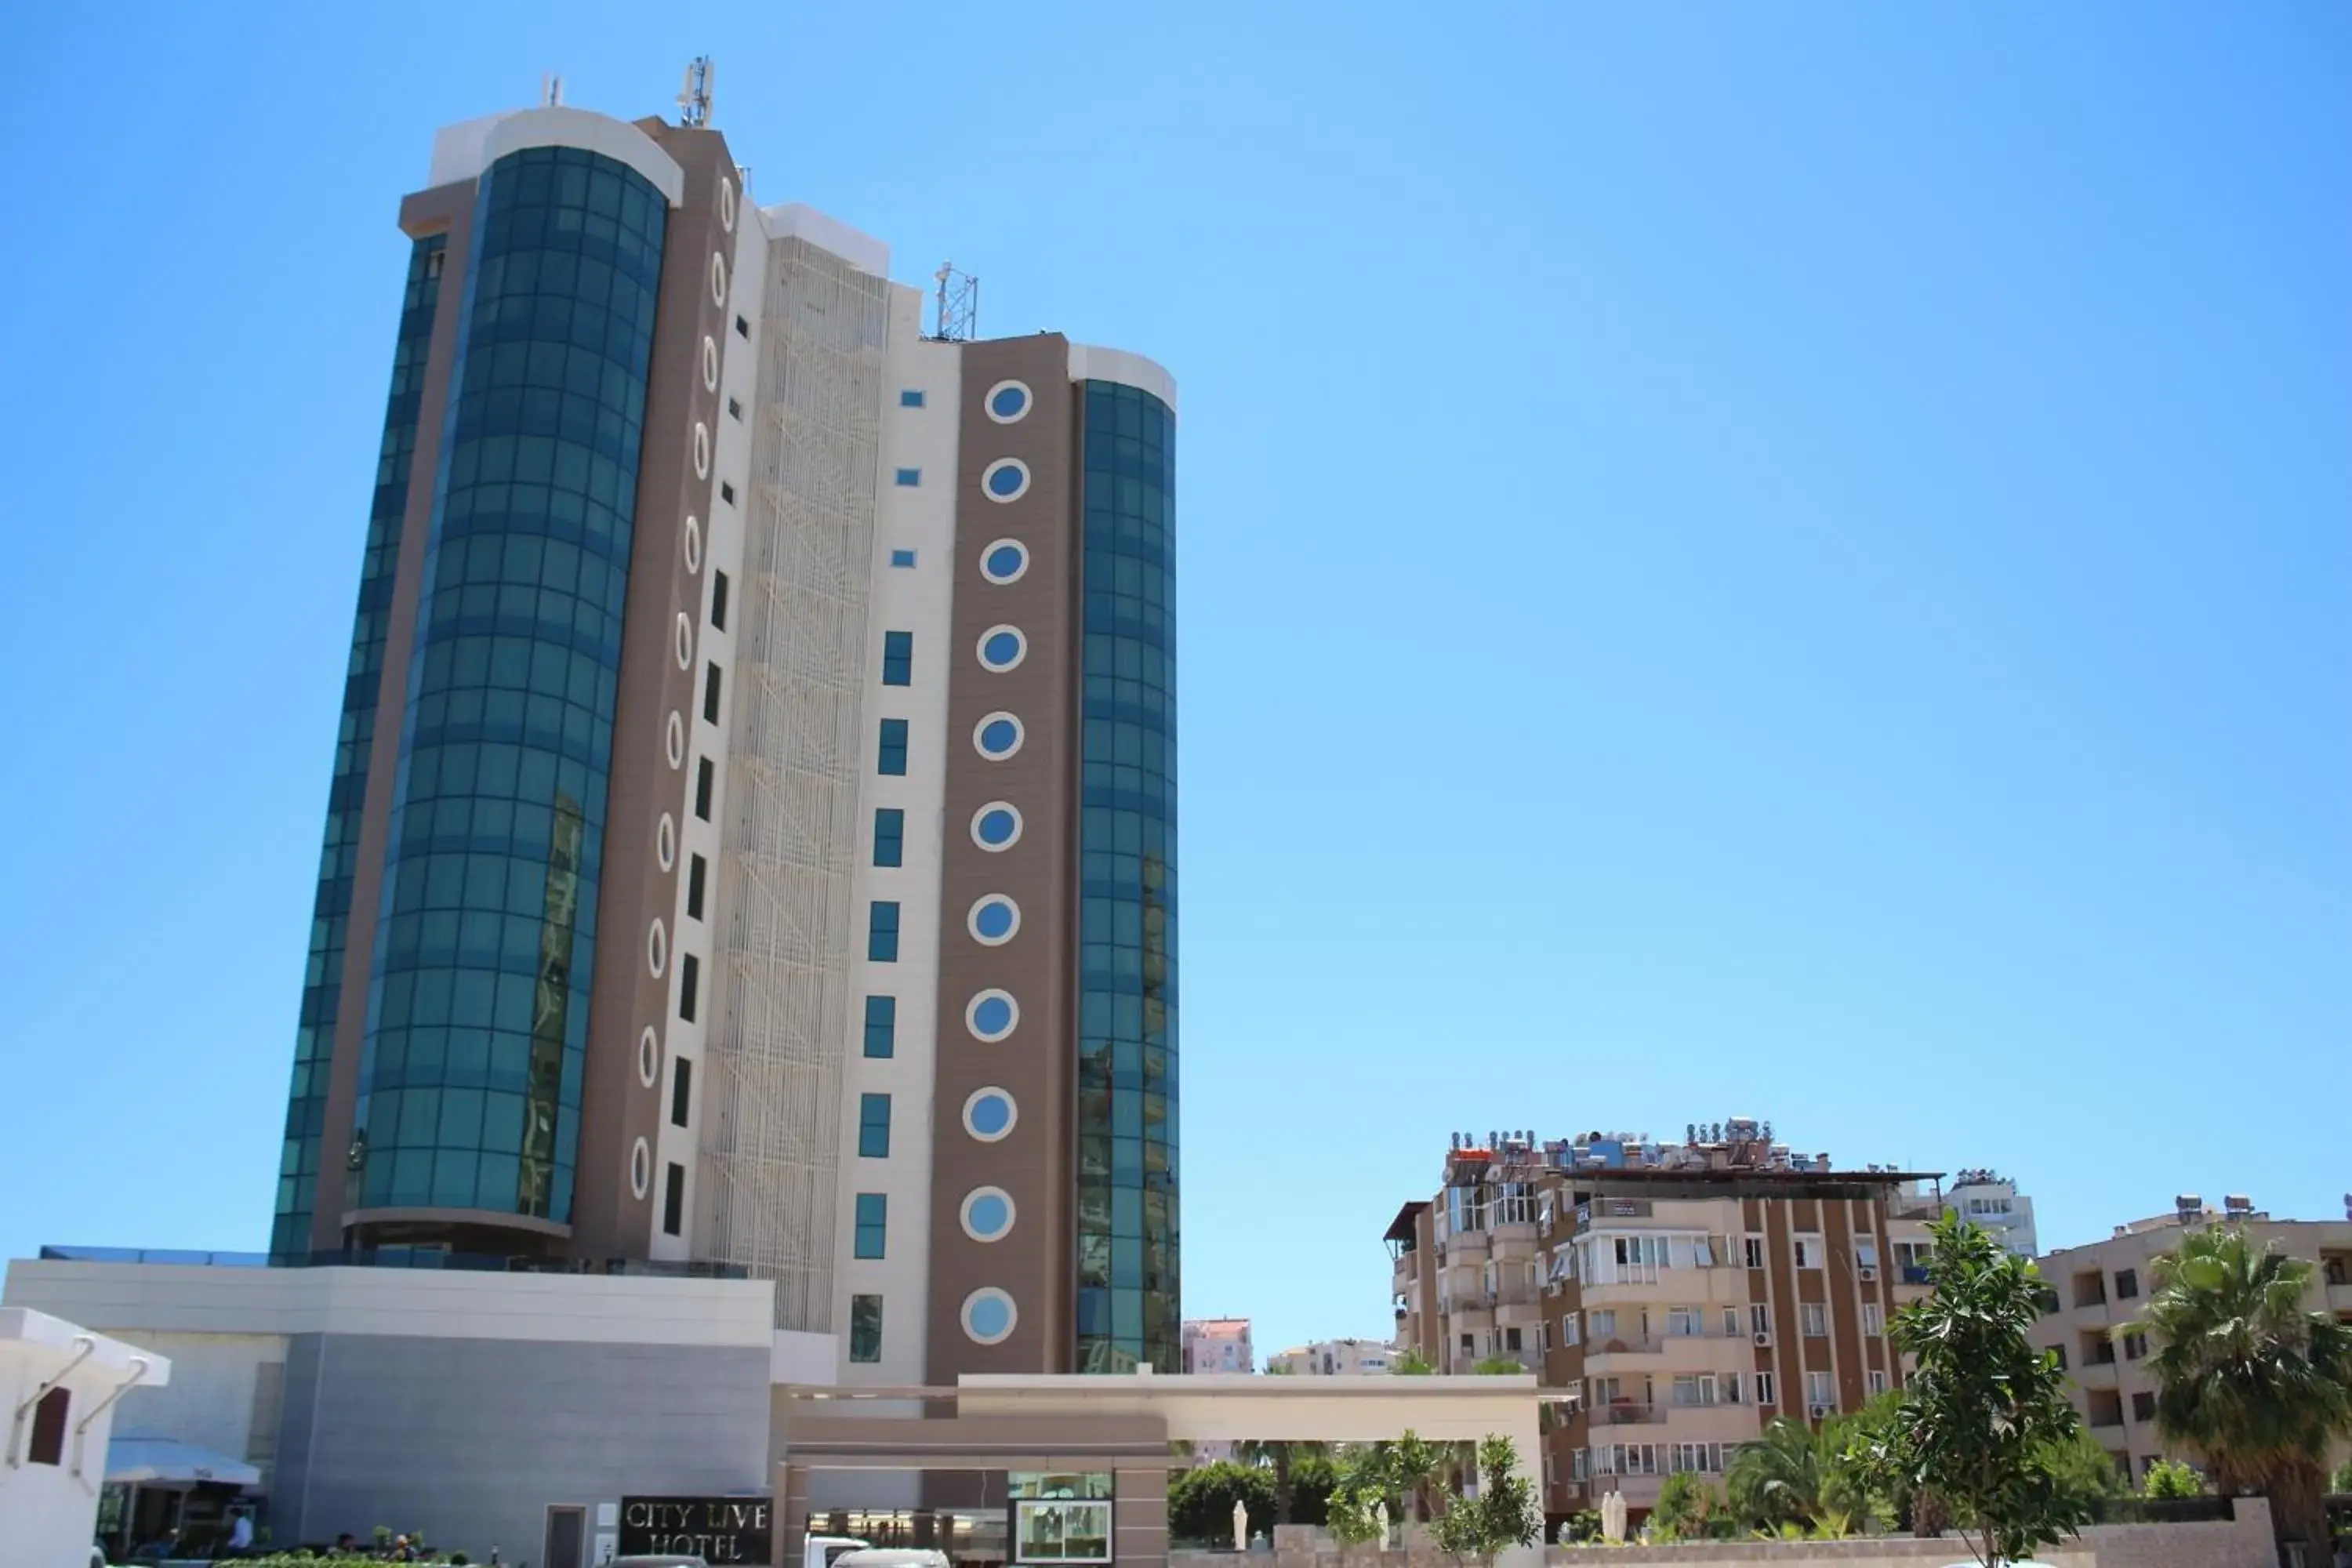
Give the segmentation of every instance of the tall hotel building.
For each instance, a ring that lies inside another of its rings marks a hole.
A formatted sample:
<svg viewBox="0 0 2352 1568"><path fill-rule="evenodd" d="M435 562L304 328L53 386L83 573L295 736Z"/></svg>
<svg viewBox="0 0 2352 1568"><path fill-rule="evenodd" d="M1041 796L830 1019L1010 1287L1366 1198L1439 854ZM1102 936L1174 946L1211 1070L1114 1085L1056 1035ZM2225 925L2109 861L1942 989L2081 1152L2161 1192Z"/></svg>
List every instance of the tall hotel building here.
<svg viewBox="0 0 2352 1568"><path fill-rule="evenodd" d="M839 1334L847 1380L898 1385L985 1373L1180 1368L1172 380L1150 360L1043 333L989 342L926 337L919 291L890 282L885 247L803 206L756 207L720 133L548 106L449 128L398 219L410 247L329 803L273 1234L275 1261L469 1262L591 1270L698 1264L777 1280L777 1326Z"/></svg>

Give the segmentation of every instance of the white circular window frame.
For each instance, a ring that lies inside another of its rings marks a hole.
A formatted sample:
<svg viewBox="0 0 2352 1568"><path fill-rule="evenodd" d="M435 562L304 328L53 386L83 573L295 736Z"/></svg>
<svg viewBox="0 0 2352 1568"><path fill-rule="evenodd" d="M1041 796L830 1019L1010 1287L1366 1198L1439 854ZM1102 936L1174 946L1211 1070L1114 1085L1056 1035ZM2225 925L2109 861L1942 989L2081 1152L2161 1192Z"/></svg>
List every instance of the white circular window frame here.
<svg viewBox="0 0 2352 1568"><path fill-rule="evenodd" d="M719 349L713 339L706 335L702 342L701 354L702 373L707 390L716 391L719 384L720 365Z"/></svg>
<svg viewBox="0 0 2352 1568"><path fill-rule="evenodd" d="M992 801L984 805L974 813L970 825L970 835L976 847L987 853L1000 853L1009 849L1019 842L1024 828L1024 819L1018 808L1006 801ZM996 812L1009 813L1013 822L1013 833L1001 843L990 843L982 836L981 824L985 817Z"/></svg>
<svg viewBox="0 0 2352 1568"><path fill-rule="evenodd" d="M965 1299L960 1310L960 1323L968 1339L976 1344L996 1345L1010 1338L1018 1327L1019 1312L1013 1298L1003 1289L994 1287L983 1287L971 1292ZM982 1335L972 1325L973 1310L985 1300L1002 1303L1005 1312L1005 1321L1003 1331L993 1335Z"/></svg>
<svg viewBox="0 0 2352 1568"><path fill-rule="evenodd" d="M641 1136L635 1141L629 1157L629 1178L633 1196L641 1201L646 1198L651 1187L651 1152L646 1139Z"/></svg>
<svg viewBox="0 0 2352 1568"><path fill-rule="evenodd" d="M730 181L723 178L717 184L718 207L723 229L730 233L733 231L737 207L736 193Z"/></svg>
<svg viewBox="0 0 2352 1568"><path fill-rule="evenodd" d="M715 304L724 305L727 298L727 274L724 255L714 250L710 264L710 281L712 297Z"/></svg>
<svg viewBox="0 0 2352 1568"><path fill-rule="evenodd" d="M698 572L702 558L702 539L698 519L688 513L682 532L682 549L688 571L691 574Z"/></svg>
<svg viewBox="0 0 2352 1568"><path fill-rule="evenodd" d="M990 387L982 398L983 411L992 421L1003 425L1016 423L1024 418L1034 407L1034 396L1030 387L1024 383L1016 379L1001 380ZM1020 411L1009 416L998 415L994 405L999 393L1015 388L1024 395Z"/></svg>
<svg viewBox="0 0 2352 1568"><path fill-rule="evenodd" d="M707 479L709 476L711 458L711 443L708 425L698 420L693 430L692 451L695 469L698 479Z"/></svg>
<svg viewBox="0 0 2352 1568"><path fill-rule="evenodd" d="M1004 458L992 462L983 471L981 481L983 495L988 500L1007 505L1023 498L1030 488L1032 476L1025 463L1015 458ZM995 475L1005 470L1017 471L1020 477L1019 485L1008 493L998 493L992 483Z"/></svg>
<svg viewBox="0 0 2352 1568"><path fill-rule="evenodd" d="M1011 896L999 892L992 892L975 900L967 913L967 929L973 940L984 946L1000 947L1009 942L1018 935L1022 921L1020 906ZM1002 935L992 938L982 933L979 924L981 912L989 906L1000 902L1011 912L1011 924Z"/></svg>
<svg viewBox="0 0 2352 1568"><path fill-rule="evenodd" d="M678 668L682 670L690 669L693 662L693 647L694 630L691 618L682 610L676 616L674 630L674 651Z"/></svg>
<svg viewBox="0 0 2352 1568"><path fill-rule="evenodd" d="M670 814L664 812L658 820L656 834L656 851L658 863L665 873L675 868L677 844L676 825Z"/></svg>
<svg viewBox="0 0 2352 1568"><path fill-rule="evenodd" d="M992 542L982 549L980 558L980 572L984 580L993 584L1005 585L1017 582L1024 575L1031 563L1029 548L1021 541L1006 538ZM1008 547L1019 552L1020 563L1011 574L999 575L991 571L988 563L994 554Z"/></svg>
<svg viewBox="0 0 2352 1568"><path fill-rule="evenodd" d="M998 762L1008 760L1018 753L1025 739L1025 729L1018 716L1008 711L1000 710L984 715L975 725L972 733L972 742L977 752L985 760ZM982 738L987 729L997 722L1011 722L1014 731L1013 743L1003 751L992 752L986 749Z"/></svg>
<svg viewBox="0 0 2352 1568"><path fill-rule="evenodd" d="M668 953L668 941L666 927L661 918L656 917L647 930L646 954L651 973L657 978L663 976L666 971Z"/></svg>
<svg viewBox="0 0 2352 1568"><path fill-rule="evenodd" d="M674 771L682 767L686 751L686 731L682 715L674 710L669 715L665 727L665 752L669 767Z"/></svg>
<svg viewBox="0 0 2352 1568"><path fill-rule="evenodd" d="M638 1048L638 1071L642 1085L650 1089L657 1084L659 1074L659 1039L655 1029L648 1025L641 1034Z"/></svg>
<svg viewBox="0 0 2352 1568"><path fill-rule="evenodd" d="M959 1224L968 1237L984 1245L992 1245L1010 1236L1017 1226L1017 1206L1010 1194L996 1186L982 1186L970 1191L960 1205ZM1005 1222L1002 1229L985 1235L973 1227L971 1217L973 1207L981 1202L992 1197L1002 1201L1005 1209Z"/></svg>
<svg viewBox="0 0 2352 1568"><path fill-rule="evenodd" d="M991 988L976 993L968 1003L965 1011L966 1030L974 1039L985 1044L998 1043L1011 1037L1019 1028L1020 1008L1017 1000L1010 992L998 988ZM1000 1000L1005 1004L1008 1011L1008 1020L1003 1030L993 1034L983 1032L977 1024L977 1015L982 1005L990 1000Z"/></svg>
<svg viewBox="0 0 2352 1568"><path fill-rule="evenodd" d="M1024 634L1019 627L1007 624L1002 624L989 628L981 635L975 645L975 656L983 669L995 673L1006 673L1017 668L1025 658L1028 644ZM987 653L988 645L996 637L1009 634L1016 640L1015 653L1008 662L991 662Z"/></svg>
<svg viewBox="0 0 2352 1568"><path fill-rule="evenodd" d="M964 1131L976 1142L990 1143L1001 1142L1013 1131L1019 1121L1017 1100L1007 1090L998 1086L986 1086L972 1092L962 1105L961 1119ZM978 1129L973 1121L974 1113L981 1101L992 1096L1002 1099L1006 1106L1006 1121L1000 1130L992 1133L984 1132Z"/></svg>

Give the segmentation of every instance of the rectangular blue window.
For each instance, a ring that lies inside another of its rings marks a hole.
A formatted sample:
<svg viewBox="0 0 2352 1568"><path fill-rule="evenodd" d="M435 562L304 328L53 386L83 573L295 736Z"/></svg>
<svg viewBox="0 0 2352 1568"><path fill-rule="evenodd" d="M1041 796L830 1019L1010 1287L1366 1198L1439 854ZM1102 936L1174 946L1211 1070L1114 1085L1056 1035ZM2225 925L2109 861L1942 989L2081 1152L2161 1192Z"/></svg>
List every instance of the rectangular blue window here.
<svg viewBox="0 0 2352 1568"><path fill-rule="evenodd" d="M898 808L877 808L875 814L873 853L873 863L876 867L895 868L902 866L904 811Z"/></svg>
<svg viewBox="0 0 2352 1568"><path fill-rule="evenodd" d="M883 1159L889 1154L891 1100L887 1093L866 1093L861 1096L858 1134L858 1153L861 1158Z"/></svg>
<svg viewBox="0 0 2352 1568"><path fill-rule="evenodd" d="M906 631L886 630L882 681L887 686L907 687L911 684L912 633Z"/></svg>
<svg viewBox="0 0 2352 1568"><path fill-rule="evenodd" d="M895 549L890 552L889 563L893 568L914 568L917 563L917 552L911 549Z"/></svg>
<svg viewBox="0 0 2352 1568"><path fill-rule="evenodd" d="M861 1259L883 1259L886 1255L887 1235L887 1194L860 1193L856 1196L855 1217L855 1258Z"/></svg>
<svg viewBox="0 0 2352 1568"><path fill-rule="evenodd" d="M895 1055L896 996L877 994L865 997L864 1056L868 1058L891 1059Z"/></svg>
<svg viewBox="0 0 2352 1568"><path fill-rule="evenodd" d="M875 962L896 962L898 957L899 927L899 904L893 900L875 900L869 908L868 960Z"/></svg>
<svg viewBox="0 0 2352 1568"><path fill-rule="evenodd" d="M899 468L895 470L895 483L898 488L917 488L920 482L920 469L917 468Z"/></svg>
<svg viewBox="0 0 2352 1568"><path fill-rule="evenodd" d="M902 776L908 773L908 721L902 719L885 719L880 721L880 733L877 770L880 774ZM709 816L708 805L699 805L697 814L707 821ZM702 765L706 771L709 764L706 762Z"/></svg>
<svg viewBox="0 0 2352 1568"><path fill-rule="evenodd" d="M902 389L899 395L899 405L906 408L920 408L925 406L926 397L924 391L918 389Z"/></svg>

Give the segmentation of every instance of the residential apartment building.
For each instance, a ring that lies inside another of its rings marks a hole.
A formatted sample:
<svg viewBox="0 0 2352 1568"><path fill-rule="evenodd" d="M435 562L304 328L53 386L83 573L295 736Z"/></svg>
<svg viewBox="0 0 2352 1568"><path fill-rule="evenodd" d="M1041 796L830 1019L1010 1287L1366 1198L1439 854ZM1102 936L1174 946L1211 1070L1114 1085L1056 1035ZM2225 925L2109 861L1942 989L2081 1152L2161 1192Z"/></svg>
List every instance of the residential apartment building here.
<svg viewBox="0 0 2352 1568"><path fill-rule="evenodd" d="M891 281L887 247L803 205L762 206L701 99L677 125L547 105L447 128L398 218L408 251L300 1006L271 1251L278 1265L440 1258L538 1269L683 1264L774 1279L778 1328L837 1333L850 1382L946 1383L958 1373L1179 1367L1173 381L1150 360L1043 332L983 342L925 318L924 293Z"/></svg>
<svg viewBox="0 0 2352 1568"><path fill-rule="evenodd" d="M1182 1324L1181 1370L1185 1373L1247 1373L1256 1371L1250 1319L1243 1318L1185 1320Z"/></svg>
<svg viewBox="0 0 2352 1568"><path fill-rule="evenodd" d="M2015 1180L1984 1169L1961 1170L1943 1194L1944 1209L1993 1234L2010 1252L2023 1258L2036 1258L2040 1249L2032 1198L2019 1191Z"/></svg>
<svg viewBox="0 0 2352 1568"><path fill-rule="evenodd" d="M2072 1397L2091 1434L2135 1477L2141 1477L2158 1458L2171 1457L2195 1462L2193 1456L2168 1450L2153 1424L2158 1384L2150 1367L2149 1339L2127 1329L2147 1306L2158 1259L2173 1251L2187 1230L2220 1225L2242 1226L2255 1241L2315 1265L2306 1305L2352 1323L2352 1217L2325 1221L2274 1220L2242 1195L2231 1195L2218 1212L2195 1194L2183 1194L2172 1212L2117 1226L2108 1239L2048 1252L2037 1260L2048 1294L2033 1342L2057 1352L2072 1381Z"/></svg>
<svg viewBox="0 0 2352 1568"><path fill-rule="evenodd" d="M1381 1341L1358 1338L1344 1338L1318 1342L1279 1352L1268 1358L1268 1371L1295 1375L1345 1375L1385 1373L1391 1370L1393 1347Z"/></svg>
<svg viewBox="0 0 2352 1568"><path fill-rule="evenodd" d="M1904 1368L1885 1332L1891 1315L1924 1292L1927 1226L1941 1209L1940 1195L1913 1189L1932 1175L1883 1169L1845 1170L1770 1142L1770 1125L1738 1118L1668 1146L1642 1136L1595 1133L1540 1142L1530 1135L1455 1140L1437 1197L1404 1205L1390 1230L1400 1348L1412 1347L1441 1369L1460 1373L1497 1357L1517 1362L1563 1398L1545 1436L1541 1479L1547 1512L1570 1514L1617 1490L1638 1520L1673 1472L1720 1473L1738 1447L1781 1415L1817 1422L1901 1384Z"/></svg>

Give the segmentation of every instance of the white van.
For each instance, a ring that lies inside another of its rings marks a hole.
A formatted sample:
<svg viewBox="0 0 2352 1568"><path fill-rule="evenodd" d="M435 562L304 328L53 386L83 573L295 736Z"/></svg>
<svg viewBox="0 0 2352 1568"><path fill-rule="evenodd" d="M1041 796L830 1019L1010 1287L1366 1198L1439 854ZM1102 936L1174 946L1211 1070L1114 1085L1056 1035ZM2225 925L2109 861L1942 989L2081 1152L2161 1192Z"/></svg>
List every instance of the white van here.
<svg viewBox="0 0 2352 1568"><path fill-rule="evenodd" d="M952 1568L947 1553L932 1549L881 1549L866 1548L847 1552L834 1561L832 1568Z"/></svg>
<svg viewBox="0 0 2352 1568"><path fill-rule="evenodd" d="M803 1568L829 1568L845 1555L868 1550L869 1543L862 1539L812 1533L805 1538Z"/></svg>

